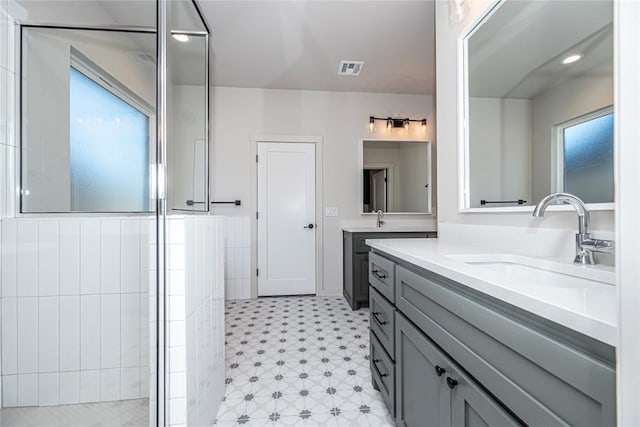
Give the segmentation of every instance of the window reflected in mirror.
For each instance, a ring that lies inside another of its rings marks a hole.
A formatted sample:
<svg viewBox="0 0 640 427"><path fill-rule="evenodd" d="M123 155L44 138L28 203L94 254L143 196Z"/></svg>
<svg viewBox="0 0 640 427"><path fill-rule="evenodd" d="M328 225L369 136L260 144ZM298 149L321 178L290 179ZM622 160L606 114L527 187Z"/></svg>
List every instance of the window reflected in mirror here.
<svg viewBox="0 0 640 427"><path fill-rule="evenodd" d="M577 196L586 203L612 202L614 190L613 156L614 130L614 115L611 107L570 121L558 126L557 140L559 155L556 160L558 183L557 191L570 193Z"/></svg>

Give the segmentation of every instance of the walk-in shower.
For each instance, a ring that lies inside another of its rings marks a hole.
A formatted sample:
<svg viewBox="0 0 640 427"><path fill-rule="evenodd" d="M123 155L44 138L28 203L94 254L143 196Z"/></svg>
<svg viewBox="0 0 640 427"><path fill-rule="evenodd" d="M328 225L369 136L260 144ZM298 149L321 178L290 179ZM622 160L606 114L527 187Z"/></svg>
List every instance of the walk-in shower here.
<svg viewBox="0 0 640 427"><path fill-rule="evenodd" d="M213 260L220 257L222 234L215 218L208 215L209 95L209 30L195 1L31 1L0 0L0 13L3 20L1 46L9 59L1 63L6 109L0 109L2 123L13 123L15 132L0 141L3 175L0 206L1 348L0 357L2 425L175 425L212 421L223 390L222 378L215 361L222 355L222 296L215 290L223 267Z"/></svg>

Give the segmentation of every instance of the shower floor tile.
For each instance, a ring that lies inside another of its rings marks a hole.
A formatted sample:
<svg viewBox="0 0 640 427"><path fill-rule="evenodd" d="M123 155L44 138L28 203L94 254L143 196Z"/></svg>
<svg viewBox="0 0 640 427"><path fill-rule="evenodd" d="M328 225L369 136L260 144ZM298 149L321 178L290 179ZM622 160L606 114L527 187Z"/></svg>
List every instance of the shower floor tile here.
<svg viewBox="0 0 640 427"><path fill-rule="evenodd" d="M135 427L147 427L149 423L149 399L136 399L131 400L97 403L65 405L57 406L9 408L0 410L0 426L5 427L77 427L83 426L102 427L122 427L126 426Z"/></svg>

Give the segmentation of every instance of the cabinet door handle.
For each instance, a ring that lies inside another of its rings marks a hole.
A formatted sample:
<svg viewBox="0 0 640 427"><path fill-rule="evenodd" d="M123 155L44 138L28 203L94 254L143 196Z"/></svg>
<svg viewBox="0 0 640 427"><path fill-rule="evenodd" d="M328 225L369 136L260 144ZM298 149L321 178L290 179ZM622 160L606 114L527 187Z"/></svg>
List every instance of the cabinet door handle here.
<svg viewBox="0 0 640 427"><path fill-rule="evenodd" d="M447 377L446 380L448 387L452 390L458 385L458 381L455 380L450 377Z"/></svg>
<svg viewBox="0 0 640 427"><path fill-rule="evenodd" d="M385 321L381 321L378 316L381 313L377 312L372 312L372 315L373 317L380 326L387 324L387 322Z"/></svg>
<svg viewBox="0 0 640 427"><path fill-rule="evenodd" d="M380 271L376 269L374 269L373 271L372 269L372 274L379 279L383 279L387 278L387 275L385 274L380 274Z"/></svg>
<svg viewBox="0 0 640 427"><path fill-rule="evenodd" d="M443 375L446 371L447 370L443 368L437 365L436 364L435 369L436 373L439 377Z"/></svg>
<svg viewBox="0 0 640 427"><path fill-rule="evenodd" d="M382 373L377 366L377 363L381 361L380 359L373 359L372 362L373 362L373 366L377 373L381 378L388 376L389 375L385 373L385 374Z"/></svg>

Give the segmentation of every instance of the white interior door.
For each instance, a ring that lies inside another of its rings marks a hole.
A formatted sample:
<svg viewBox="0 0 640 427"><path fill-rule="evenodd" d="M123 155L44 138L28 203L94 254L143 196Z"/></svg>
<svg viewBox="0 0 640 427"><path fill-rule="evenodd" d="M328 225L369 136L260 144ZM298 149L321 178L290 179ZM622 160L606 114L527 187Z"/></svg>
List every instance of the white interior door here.
<svg viewBox="0 0 640 427"><path fill-rule="evenodd" d="M315 294L316 290L315 275L316 228L315 217L315 145L308 143L274 143L258 142L258 296L282 295Z"/></svg>

